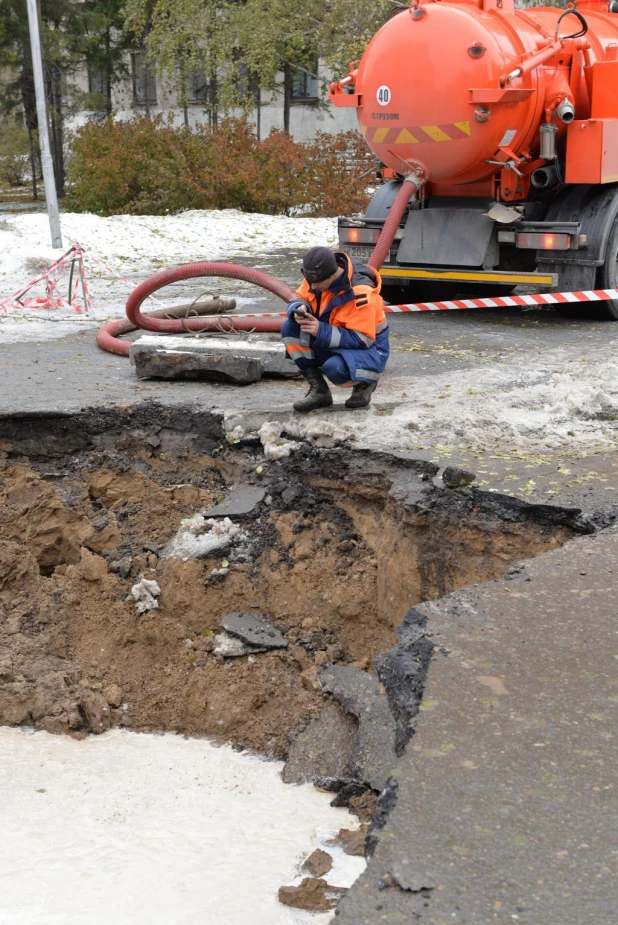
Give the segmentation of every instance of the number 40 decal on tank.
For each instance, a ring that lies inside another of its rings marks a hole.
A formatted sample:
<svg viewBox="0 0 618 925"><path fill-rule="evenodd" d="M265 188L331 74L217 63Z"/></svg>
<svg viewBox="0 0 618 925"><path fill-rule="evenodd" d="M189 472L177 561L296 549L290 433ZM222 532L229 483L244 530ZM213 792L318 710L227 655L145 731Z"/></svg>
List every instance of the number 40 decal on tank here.
<svg viewBox="0 0 618 925"><path fill-rule="evenodd" d="M377 92L376 97L378 104L382 106L386 106L390 103L392 95L389 86L383 85L378 88Z"/></svg>

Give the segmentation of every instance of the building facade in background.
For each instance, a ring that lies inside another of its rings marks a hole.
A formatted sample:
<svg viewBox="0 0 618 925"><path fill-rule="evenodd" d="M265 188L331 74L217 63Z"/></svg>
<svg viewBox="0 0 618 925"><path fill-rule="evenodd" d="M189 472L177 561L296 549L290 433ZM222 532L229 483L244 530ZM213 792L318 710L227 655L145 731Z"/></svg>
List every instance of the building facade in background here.
<svg viewBox="0 0 618 925"><path fill-rule="evenodd" d="M250 121L254 124L258 137L265 138L272 129L284 130L287 115L290 135L297 141L311 140L319 130L334 134L358 128L354 109L337 109L330 104L324 90L324 73L316 66L316 74L300 67L286 75L282 73L276 91L259 91L249 86L242 88L245 95L251 95ZM145 50L135 50L129 54L127 76L114 84L111 90L111 109L115 118L128 119L140 114L171 116L176 125L186 124L193 129L199 124L209 123L208 105L212 89L207 78L198 74L192 75L188 85L186 102L179 102L173 89L163 80L159 79L147 64ZM91 101L89 109L73 111L69 119L70 126L74 129L89 119L105 116L106 75L83 66L75 72L72 81L78 96ZM101 109L96 108L96 99L101 99Z"/></svg>

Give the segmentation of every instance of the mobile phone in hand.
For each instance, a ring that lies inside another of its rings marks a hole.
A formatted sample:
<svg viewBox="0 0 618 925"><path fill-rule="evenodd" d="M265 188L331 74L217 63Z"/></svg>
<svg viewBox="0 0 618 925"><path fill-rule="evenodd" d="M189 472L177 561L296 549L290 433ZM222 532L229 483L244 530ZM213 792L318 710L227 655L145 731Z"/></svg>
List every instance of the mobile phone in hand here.
<svg viewBox="0 0 618 925"><path fill-rule="evenodd" d="M294 310L294 315L302 318L309 317L310 317L310 313L304 308L299 308Z"/></svg>

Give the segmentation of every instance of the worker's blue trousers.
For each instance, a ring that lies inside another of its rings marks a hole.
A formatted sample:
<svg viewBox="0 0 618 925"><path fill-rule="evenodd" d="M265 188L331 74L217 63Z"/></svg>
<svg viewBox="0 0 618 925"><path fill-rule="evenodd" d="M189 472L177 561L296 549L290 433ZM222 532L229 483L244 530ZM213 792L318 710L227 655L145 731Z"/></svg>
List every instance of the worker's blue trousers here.
<svg viewBox="0 0 618 925"><path fill-rule="evenodd" d="M303 331L293 318L288 318L283 322L281 333L288 355L301 371L310 368L320 368L324 375L335 385L342 385L350 383L351 377L348 365L344 357L345 351L337 352L317 347L315 343L315 338Z"/></svg>

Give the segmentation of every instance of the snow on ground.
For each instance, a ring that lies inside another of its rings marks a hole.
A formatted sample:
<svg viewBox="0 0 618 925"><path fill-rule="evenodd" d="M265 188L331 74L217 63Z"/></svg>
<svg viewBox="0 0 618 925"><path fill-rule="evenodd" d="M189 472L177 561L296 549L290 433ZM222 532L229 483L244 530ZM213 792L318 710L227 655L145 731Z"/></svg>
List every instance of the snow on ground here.
<svg viewBox="0 0 618 925"><path fill-rule="evenodd" d="M90 214L62 213L61 220L64 248L56 251L50 245L50 229L46 213L10 214L0 212L0 301L38 275L74 243L80 243L88 253L136 284L160 269L176 264L216 260L233 261L285 251L303 250L320 243L329 246L337 243L336 221L331 219L299 218L243 213L236 210L195 211L166 216L141 216L119 215L105 218ZM131 289L97 266L89 263L87 273L97 321L123 316L126 299ZM0 342L32 336L36 313L20 311L0 319ZM63 324L51 325L40 319L40 337L57 337L89 322L73 312L55 311L47 314ZM207 288L217 288L217 282L207 282ZM248 289L248 294L258 294L255 288ZM26 325L20 324L19 318L28 320ZM44 294L40 284L36 294ZM63 278L62 295L67 284Z"/></svg>
<svg viewBox="0 0 618 925"><path fill-rule="evenodd" d="M458 450L499 452L541 456L555 450L569 455L618 447L618 361L612 348L599 348L587 364L561 348L540 357L528 357L526 369L514 370L511 364L491 364L478 368L419 378L384 378L374 396L374 405L368 411L315 413L308 417L293 416L287 421L268 421L259 431L267 458L288 457L296 444L288 435L312 442L315 446L329 446L344 440L378 449L433 450L443 459ZM238 415L231 412L229 440L239 439ZM341 405L350 392L334 388L334 401Z"/></svg>
<svg viewBox="0 0 618 925"><path fill-rule="evenodd" d="M335 864L326 879L335 886L350 886L366 865L363 859L351 857L325 844L342 827L355 827L356 820L347 810L331 808L332 794L321 793L310 785L283 785L279 775L281 763L269 762L200 740L114 731L82 741L24 730L1 728L0 783L0 925L234 925L324 925L332 915L300 913L277 903L277 889L299 881L299 863L318 846L332 853Z"/></svg>
<svg viewBox="0 0 618 925"><path fill-rule="evenodd" d="M527 357L527 367L515 369L509 364L496 364L424 378L412 393L410 379L384 381L382 399L394 398L393 414L375 412L354 423L355 440L373 446L388 446L411 450L439 449L443 456L456 448L482 451L490 449L540 455L550 450L577 453L616 448L618 444L618 361L613 347L599 348L586 362L572 352L559 348L537 357Z"/></svg>

